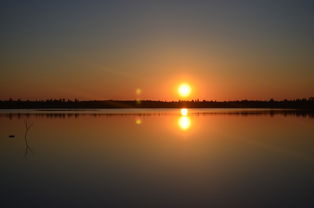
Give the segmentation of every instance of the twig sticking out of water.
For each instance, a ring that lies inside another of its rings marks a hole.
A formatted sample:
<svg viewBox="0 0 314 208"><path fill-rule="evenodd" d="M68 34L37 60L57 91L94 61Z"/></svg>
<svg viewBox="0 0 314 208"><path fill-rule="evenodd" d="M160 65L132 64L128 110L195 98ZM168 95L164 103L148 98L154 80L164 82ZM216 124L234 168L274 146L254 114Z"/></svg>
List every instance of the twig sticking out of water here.
<svg viewBox="0 0 314 208"><path fill-rule="evenodd" d="M33 151L31 149L31 148L28 142L27 137L29 131L33 125L33 123L29 124L27 120L24 121L25 127L25 132L24 136L25 144L25 150L24 157L27 157L28 153Z"/></svg>

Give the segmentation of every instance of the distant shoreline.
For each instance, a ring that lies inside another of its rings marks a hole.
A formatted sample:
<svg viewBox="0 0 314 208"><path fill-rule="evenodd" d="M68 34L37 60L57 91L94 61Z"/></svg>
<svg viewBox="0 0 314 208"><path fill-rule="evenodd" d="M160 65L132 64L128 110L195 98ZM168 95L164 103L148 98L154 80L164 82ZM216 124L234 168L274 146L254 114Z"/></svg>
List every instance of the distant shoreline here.
<svg viewBox="0 0 314 208"><path fill-rule="evenodd" d="M130 109L124 109L112 108L110 109L0 109L0 118L10 118L8 119L17 118L26 118L35 117L58 118L69 118L87 116L97 117L128 116L134 116L138 117L147 116L155 116L174 115L176 116L181 115L179 109L169 108L162 108ZM234 108L203 108L195 109L189 111L189 116L197 116L220 115L249 116L258 116L267 115L272 117L277 115L288 116L293 116L305 118L314 118L314 110L300 109L267 109L257 108L253 109Z"/></svg>
<svg viewBox="0 0 314 208"><path fill-rule="evenodd" d="M201 101L197 100L185 101L165 101L143 100L95 100L85 101L73 100L57 99L35 101L11 100L0 101L0 109L52 109L74 110L101 109L128 109L147 108L249 108L253 108L260 109L258 108L271 109L291 109L314 110L314 98L313 97L306 99L284 100L278 101L271 99L267 101L251 100L227 101L207 101L205 100Z"/></svg>

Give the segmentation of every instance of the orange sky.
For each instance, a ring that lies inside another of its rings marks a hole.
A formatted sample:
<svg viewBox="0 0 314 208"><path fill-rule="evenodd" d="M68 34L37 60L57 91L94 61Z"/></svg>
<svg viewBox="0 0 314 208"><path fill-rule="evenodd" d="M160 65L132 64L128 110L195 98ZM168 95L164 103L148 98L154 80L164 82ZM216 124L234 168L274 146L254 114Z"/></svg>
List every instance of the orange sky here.
<svg viewBox="0 0 314 208"><path fill-rule="evenodd" d="M157 1L153 3L122 1L123 3L91 1L87 4L79 1L70 6L59 2L34 2L26 4L22 1L16 4L8 3L0 10L2 15L0 41L1 45L0 52L0 99L46 99L50 98L107 99L139 99L172 100L180 99L177 92L178 85L183 82L189 83L192 88L191 96L185 99L227 100L242 99L290 99L314 96L314 48L313 5L305 1L299 1L292 4L278 4L271 1L250 2L235 4L233 0L228 3L189 1L179 2ZM136 95L136 89L141 89L141 95Z"/></svg>

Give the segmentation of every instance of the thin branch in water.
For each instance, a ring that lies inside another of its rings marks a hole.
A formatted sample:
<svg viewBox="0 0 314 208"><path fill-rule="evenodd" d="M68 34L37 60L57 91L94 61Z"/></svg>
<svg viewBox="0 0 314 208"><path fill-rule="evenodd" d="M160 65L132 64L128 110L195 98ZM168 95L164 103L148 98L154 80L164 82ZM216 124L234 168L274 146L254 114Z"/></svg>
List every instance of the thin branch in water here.
<svg viewBox="0 0 314 208"><path fill-rule="evenodd" d="M29 152L32 152L31 148L28 142L27 136L29 131L33 125L33 123L29 124L27 120L24 121L25 127L25 132L24 136L25 144L25 150L24 157L26 158Z"/></svg>

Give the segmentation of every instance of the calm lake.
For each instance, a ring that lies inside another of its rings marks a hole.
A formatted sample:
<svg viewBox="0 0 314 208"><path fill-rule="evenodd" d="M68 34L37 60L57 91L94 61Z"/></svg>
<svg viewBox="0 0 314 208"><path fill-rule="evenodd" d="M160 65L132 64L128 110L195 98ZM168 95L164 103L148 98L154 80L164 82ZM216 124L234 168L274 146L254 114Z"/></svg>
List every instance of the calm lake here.
<svg viewBox="0 0 314 208"><path fill-rule="evenodd" d="M189 109L188 112L175 109L108 109L104 110L60 111L22 110L0 110L0 207L165 207L314 207L314 116L310 113L287 110L205 109ZM25 121L29 128L26 133Z"/></svg>

